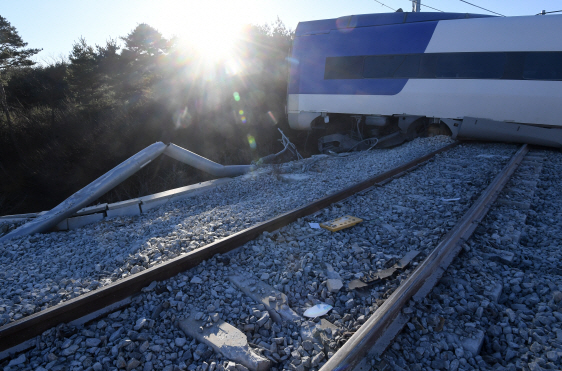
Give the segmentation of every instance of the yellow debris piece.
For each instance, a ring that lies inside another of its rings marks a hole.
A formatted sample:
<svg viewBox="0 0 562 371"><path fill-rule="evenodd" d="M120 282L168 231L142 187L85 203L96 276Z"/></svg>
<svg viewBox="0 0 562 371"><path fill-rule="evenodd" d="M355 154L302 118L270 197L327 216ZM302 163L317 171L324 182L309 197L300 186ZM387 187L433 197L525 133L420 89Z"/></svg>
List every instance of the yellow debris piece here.
<svg viewBox="0 0 562 371"><path fill-rule="evenodd" d="M328 230L334 232L347 228L351 227L363 221L362 219L353 216L347 215L324 223L320 223L320 227Z"/></svg>

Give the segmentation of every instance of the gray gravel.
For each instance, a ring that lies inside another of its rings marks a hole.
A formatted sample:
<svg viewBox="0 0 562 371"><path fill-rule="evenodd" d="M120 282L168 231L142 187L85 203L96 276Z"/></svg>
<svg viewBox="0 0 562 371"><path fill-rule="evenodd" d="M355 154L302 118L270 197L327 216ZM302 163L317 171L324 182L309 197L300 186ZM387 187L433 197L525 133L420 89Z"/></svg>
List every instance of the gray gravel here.
<svg viewBox="0 0 562 371"><path fill-rule="evenodd" d="M562 236L562 200L560 196L562 188L562 156L560 152L536 151L531 154L545 157L537 188L533 186L535 165L523 165L508 184L499 199L531 204L530 210L507 203L497 202L475 234L466 244L464 250L447 271L444 277L424 301L411 303L408 311L415 315L382 359L373 359L371 364L398 370L467 370L476 369L489 370L558 370L562 368L562 271L560 267ZM479 339L483 340L480 354L467 351L467 341L474 343ZM514 254L513 260L506 259L506 252Z"/></svg>
<svg viewBox="0 0 562 371"><path fill-rule="evenodd" d="M449 137L434 137L415 140L395 149L373 151L340 158L322 156L284 164L272 172L271 167L240 177L214 191L201 196L170 204L138 217L117 217L72 231L33 235L8 241L0 245L0 325L19 319L141 271L199 247L300 206L451 143ZM301 181L288 181L284 176L300 176Z"/></svg>
<svg viewBox="0 0 562 371"><path fill-rule="evenodd" d="M243 370L243 366L234 364L181 332L177 321L193 312L209 324L221 318L245 332L254 350L277 362L272 369L318 370L410 272L411 267L392 279L371 288L366 295L345 290L328 290L328 263L345 283L360 277L376 267L381 269L413 248L422 252L419 259L424 258L462 215L514 152L515 146L491 144L466 144L438 156L435 161L387 185L334 205L271 234L267 233L225 257L216 257L167 281L150 285L128 308L78 328L62 327L45 332L37 341L38 347L2 364L10 369L136 369ZM119 227L119 236L105 237L109 228L126 219L83 229L79 233L94 231L101 237L96 245L115 244L134 245L136 250L121 263L132 266L107 278L102 284L126 275L135 267L147 267L199 245L305 203L344 186L373 175L360 170L370 166L375 174L419 155L403 156L395 162L382 164L382 156L424 144L444 145L443 138L428 138L388 151L379 151L377 161L366 162L369 156L358 156L348 159L312 159L304 170L301 163L288 163L282 170L311 176L306 182L277 180L282 175L265 173L236 180L220 190L232 203L214 194L171 205ZM334 309L324 317L340 328L325 336L321 342L308 342L300 337L300 329L304 324L297 321L278 324L268 319L263 305L256 303L230 284L227 276L241 269L253 274L288 295L290 307L301 315L310 306L322 302L333 305ZM363 218L365 222L353 228L334 233L309 228L308 222L326 221L347 214ZM309 200L299 200L296 196L306 190ZM108 271L100 262L99 276ZM21 304L25 297L23 291L17 294ZM112 254L113 249L105 248L105 254ZM166 237L156 237L161 230ZM89 244L85 243L80 251L86 250ZM154 252L139 254L138 250ZM312 173L316 167L322 173Z"/></svg>

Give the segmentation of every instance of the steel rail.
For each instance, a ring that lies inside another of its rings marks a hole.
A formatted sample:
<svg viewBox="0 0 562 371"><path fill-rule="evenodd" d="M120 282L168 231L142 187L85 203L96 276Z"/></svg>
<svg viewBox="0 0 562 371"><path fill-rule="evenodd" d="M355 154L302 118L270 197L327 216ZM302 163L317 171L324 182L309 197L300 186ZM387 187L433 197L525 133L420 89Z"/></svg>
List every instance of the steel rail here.
<svg viewBox="0 0 562 371"><path fill-rule="evenodd" d="M524 144L512 157L508 163L496 177L452 230L447 233L439 244L417 268L387 299L355 333L324 365L319 371L338 371L351 370L362 360L365 355L377 355L382 353L392 340L401 330L407 319L400 311L412 297L419 299L425 297L437 282L462 247L462 243L468 239L482 220L501 191L528 151L528 145Z"/></svg>
<svg viewBox="0 0 562 371"><path fill-rule="evenodd" d="M63 323L68 323L92 314L132 296L154 281L161 281L172 277L186 270L196 266L203 261L211 258L216 254L221 254L232 250L257 237L265 231L272 232L302 217L306 216L391 178L401 176L417 166L431 159L436 155L452 148L461 142L455 142L442 148L328 196L322 198L305 206L283 214L200 248L148 269L140 273L125 278L106 286L8 324L0 328L0 352L16 347L49 329Z"/></svg>

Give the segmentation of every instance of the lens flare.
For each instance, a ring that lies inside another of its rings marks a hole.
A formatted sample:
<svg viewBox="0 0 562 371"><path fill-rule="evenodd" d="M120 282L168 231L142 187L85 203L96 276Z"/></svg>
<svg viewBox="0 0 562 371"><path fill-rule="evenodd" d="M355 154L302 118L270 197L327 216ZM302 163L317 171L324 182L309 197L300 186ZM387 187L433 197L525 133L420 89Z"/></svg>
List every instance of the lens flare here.
<svg viewBox="0 0 562 371"><path fill-rule="evenodd" d="M241 119L242 123L244 123L244 125L247 121L245 116L242 116Z"/></svg>
<svg viewBox="0 0 562 371"><path fill-rule="evenodd" d="M275 125L279 122L278 121L274 115L271 111L268 111L267 113L269 117L270 117L273 122L274 126Z"/></svg>
<svg viewBox="0 0 562 371"><path fill-rule="evenodd" d="M299 63L299 60L291 57L287 57L286 60L290 63L296 65L300 64Z"/></svg>
<svg viewBox="0 0 562 371"><path fill-rule="evenodd" d="M186 108L176 110L173 115L173 119L175 124L176 129L180 128L181 127L185 128L189 125L191 120L191 116L188 111L187 107L184 107Z"/></svg>
<svg viewBox="0 0 562 371"><path fill-rule="evenodd" d="M244 115L244 111L243 110L239 110L239 115L242 115L240 116Z"/></svg>
<svg viewBox="0 0 562 371"><path fill-rule="evenodd" d="M253 150L257 149L256 148L256 142L254 137L248 134L247 137L249 144L250 148Z"/></svg>
<svg viewBox="0 0 562 371"><path fill-rule="evenodd" d="M347 33L352 31L353 30L354 30L357 25L357 23L358 17L353 17L345 16L347 17L342 17L337 19L336 21L336 25L338 30L343 33Z"/></svg>
<svg viewBox="0 0 562 371"><path fill-rule="evenodd" d="M234 100L238 102L239 100L240 102L240 96L238 92L234 92L233 94Z"/></svg>
<svg viewBox="0 0 562 371"><path fill-rule="evenodd" d="M242 71L243 67L238 61L231 59L230 59L225 62L225 70L226 74L231 75L236 75L240 73Z"/></svg>

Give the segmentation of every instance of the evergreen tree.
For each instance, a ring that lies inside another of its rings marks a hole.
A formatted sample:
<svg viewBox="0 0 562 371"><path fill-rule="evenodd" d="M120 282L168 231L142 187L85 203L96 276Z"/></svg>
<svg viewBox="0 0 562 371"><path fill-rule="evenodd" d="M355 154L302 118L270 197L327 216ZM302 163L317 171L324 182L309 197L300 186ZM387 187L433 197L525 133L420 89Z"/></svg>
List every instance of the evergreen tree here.
<svg viewBox="0 0 562 371"><path fill-rule="evenodd" d="M98 66L95 50L92 46L88 45L85 39L82 36L78 41L74 43L72 51L69 56L70 61L71 63L69 68L70 72L70 76L71 86L75 94L82 103L88 103L93 97L96 90L99 85Z"/></svg>
<svg viewBox="0 0 562 371"><path fill-rule="evenodd" d="M154 76L148 76L157 73L159 59L163 56L167 55L171 50L174 42L163 37L161 33L147 24L143 23L137 26L128 36L120 38L126 43L121 55L125 63L129 64L129 70L142 74L144 78L149 78Z"/></svg>
<svg viewBox="0 0 562 371"><path fill-rule="evenodd" d="M165 57L171 52L174 42L163 37L159 31L145 23L141 23L132 32L125 37L120 38L125 42L121 55L124 70L122 92L125 100L140 101L148 99L152 96L152 88L161 78L165 63Z"/></svg>
<svg viewBox="0 0 562 371"><path fill-rule="evenodd" d="M147 24L143 23L137 26L130 34L122 38L125 43L124 53L130 54L130 58L138 59L144 57L153 57L169 53L174 41L165 39L160 32Z"/></svg>
<svg viewBox="0 0 562 371"><path fill-rule="evenodd" d="M29 59L29 58L43 49L29 48L25 48L27 45L19 35L17 31L4 17L0 16L0 105L5 115L10 132L12 133L12 123L5 93L4 86L4 81L10 69L22 66L29 66L36 63ZM14 144L19 151L16 143Z"/></svg>
<svg viewBox="0 0 562 371"><path fill-rule="evenodd" d="M32 55L36 54L43 49L29 48L26 49L27 43L23 42L17 31L4 17L0 16L0 69L3 71L11 67L25 66L29 66L35 63L29 59Z"/></svg>

